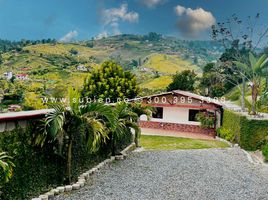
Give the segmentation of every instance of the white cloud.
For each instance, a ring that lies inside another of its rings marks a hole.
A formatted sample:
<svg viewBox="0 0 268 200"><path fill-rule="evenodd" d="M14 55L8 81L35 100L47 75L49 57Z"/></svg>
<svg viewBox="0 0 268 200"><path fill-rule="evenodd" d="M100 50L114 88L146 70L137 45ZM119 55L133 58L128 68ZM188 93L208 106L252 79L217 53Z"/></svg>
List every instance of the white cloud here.
<svg viewBox="0 0 268 200"><path fill-rule="evenodd" d="M69 42L73 40L74 38L78 36L78 32L75 30L73 31L71 31L62 37L59 41L62 42Z"/></svg>
<svg viewBox="0 0 268 200"><path fill-rule="evenodd" d="M127 4L123 4L118 8L116 8L104 9L101 14L102 14L102 19L104 26L110 26L111 29L112 27L113 34L117 35L120 34L121 34L119 27L119 23L122 21L124 21L132 23L138 22L139 18L139 14L136 12L130 11L132 12L128 12L128 6Z"/></svg>
<svg viewBox="0 0 268 200"><path fill-rule="evenodd" d="M104 31L102 32L95 37L95 39L100 39L108 37L108 32L106 31Z"/></svg>
<svg viewBox="0 0 268 200"><path fill-rule="evenodd" d="M147 7L152 8L158 5L162 4L166 2L166 0L141 0L141 2L147 6Z"/></svg>
<svg viewBox="0 0 268 200"><path fill-rule="evenodd" d="M184 13L185 13L186 9L185 7L178 5L175 7L175 10L176 14L180 16Z"/></svg>
<svg viewBox="0 0 268 200"><path fill-rule="evenodd" d="M201 8L194 9L188 8L179 5L175 7L175 11L178 16L180 17L177 23L177 25L180 31L184 36L193 38L197 37L204 31L205 31L211 27L216 22L215 18L212 13Z"/></svg>

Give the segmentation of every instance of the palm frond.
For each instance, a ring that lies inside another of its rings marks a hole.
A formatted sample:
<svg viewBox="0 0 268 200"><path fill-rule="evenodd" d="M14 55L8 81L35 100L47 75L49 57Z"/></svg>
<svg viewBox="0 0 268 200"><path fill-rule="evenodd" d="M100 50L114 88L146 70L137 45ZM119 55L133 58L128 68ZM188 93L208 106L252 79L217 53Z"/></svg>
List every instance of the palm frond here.
<svg viewBox="0 0 268 200"><path fill-rule="evenodd" d="M268 67L267 62L268 62L268 58L267 58L261 63L260 68L263 69Z"/></svg>
<svg viewBox="0 0 268 200"><path fill-rule="evenodd" d="M4 177L4 181L7 182L12 178L13 174L13 169L15 166L13 162L11 162L12 157L8 156L6 152L1 152L0 155L0 168L2 169Z"/></svg>
<svg viewBox="0 0 268 200"><path fill-rule="evenodd" d="M106 120L110 123L114 125L115 121L115 115L111 106L106 105L99 103L90 103L92 104L87 104L87 105L80 108L81 115L84 117L89 117L104 118L104 120Z"/></svg>
<svg viewBox="0 0 268 200"><path fill-rule="evenodd" d="M253 68L254 72L262 69L261 68L261 67L264 62L266 59L267 58L266 55L262 55L257 61L255 64L254 66L253 64Z"/></svg>
<svg viewBox="0 0 268 200"><path fill-rule="evenodd" d="M64 105L56 104L53 106L54 110L53 111L47 114L46 119L46 129L45 129L52 138L56 139L57 135L62 132L63 132L63 127L65 120L65 115L66 109L62 106Z"/></svg>
<svg viewBox="0 0 268 200"><path fill-rule="evenodd" d="M87 123L87 134L88 134L86 138L87 138L87 146L90 151L94 152L99 149L101 143L105 143L108 138L108 136L105 125L99 120L92 118L85 118L85 119ZM91 137L92 136L94 137Z"/></svg>
<svg viewBox="0 0 268 200"><path fill-rule="evenodd" d="M257 60L251 51L250 53L249 51L249 58L250 64L252 67L255 66L255 65L257 61Z"/></svg>
<svg viewBox="0 0 268 200"><path fill-rule="evenodd" d="M71 87L69 87L68 90L69 101L69 105L71 109L72 112L77 113L79 112L80 100L81 95L80 95L79 91Z"/></svg>
<svg viewBox="0 0 268 200"><path fill-rule="evenodd" d="M248 65L247 64L236 61L233 61L234 64L238 67L247 72L249 69Z"/></svg>

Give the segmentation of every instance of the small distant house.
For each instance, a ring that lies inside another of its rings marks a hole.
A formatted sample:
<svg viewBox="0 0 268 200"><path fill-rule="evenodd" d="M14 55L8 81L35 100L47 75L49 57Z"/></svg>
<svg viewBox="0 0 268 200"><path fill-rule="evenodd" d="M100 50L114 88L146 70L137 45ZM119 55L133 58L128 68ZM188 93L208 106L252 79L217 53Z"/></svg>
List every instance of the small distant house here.
<svg viewBox="0 0 268 200"><path fill-rule="evenodd" d="M77 68L78 72L79 71L87 72L88 70L88 68L83 65L78 65Z"/></svg>
<svg viewBox="0 0 268 200"><path fill-rule="evenodd" d="M218 101L186 91L174 90L174 91L138 98L130 101L137 101L142 103L142 105L146 105L154 107L154 112L150 120L148 121L146 116L141 116L140 120L140 124L141 128L160 129L165 130L182 132L191 133L197 133L215 136L215 129L221 126L221 120L223 111L222 104ZM213 123L211 127L205 128L202 127L200 122L197 119L197 114L201 112L213 118Z"/></svg>
<svg viewBox="0 0 268 200"><path fill-rule="evenodd" d="M13 77L13 73L11 72L6 72L3 74L6 79L9 80Z"/></svg>
<svg viewBox="0 0 268 200"><path fill-rule="evenodd" d="M152 70L150 68L142 67L139 69L143 72L148 72Z"/></svg>
<svg viewBox="0 0 268 200"><path fill-rule="evenodd" d="M20 111L21 110L21 106L19 105L10 105L9 104L8 109L9 112L13 112Z"/></svg>
<svg viewBox="0 0 268 200"><path fill-rule="evenodd" d="M16 79L23 80L28 80L29 79L28 74L17 74L16 77Z"/></svg>

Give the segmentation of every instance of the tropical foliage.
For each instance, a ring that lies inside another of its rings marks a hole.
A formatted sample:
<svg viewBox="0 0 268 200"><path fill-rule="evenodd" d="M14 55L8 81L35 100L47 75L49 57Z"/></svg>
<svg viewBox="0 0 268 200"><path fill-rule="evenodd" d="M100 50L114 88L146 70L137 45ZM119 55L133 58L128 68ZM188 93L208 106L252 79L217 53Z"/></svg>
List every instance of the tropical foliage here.
<svg viewBox="0 0 268 200"><path fill-rule="evenodd" d="M249 64L235 61L234 62L237 66L241 68L244 73L243 75L246 76L249 82L249 85L251 89L252 104L251 109L251 114L256 114L256 105L258 98L259 92L260 94L261 81L264 74L265 74L264 71L268 66L267 65L268 59L266 55L262 55L262 56L258 58L256 57L250 52L249 55L249 59L250 63Z"/></svg>
<svg viewBox="0 0 268 200"><path fill-rule="evenodd" d="M167 88L168 91L177 90L194 91L194 85L196 81L196 78L197 74L193 71L189 70L185 70L179 73L178 71L173 77L173 82L169 84L169 86Z"/></svg>
<svg viewBox="0 0 268 200"><path fill-rule="evenodd" d="M86 80L83 87L82 96L89 98L93 101L95 99L101 99L104 101L116 102L119 99L129 98L129 99L133 98L137 96L139 92L139 86L138 88L135 75L128 71L124 71L122 67L116 63L112 61L107 61L102 64L101 68L93 71Z"/></svg>
<svg viewBox="0 0 268 200"><path fill-rule="evenodd" d="M5 152L0 152L0 176L1 174L0 179L0 183L3 182L7 182L12 178L13 174L13 169L15 166L11 160L12 160L12 157L8 156L9 155Z"/></svg>
<svg viewBox="0 0 268 200"><path fill-rule="evenodd" d="M45 121L43 134L36 137L36 144L42 145L46 142L56 142L58 148L57 153L63 156L67 160L67 164L66 169L69 182L71 181L71 169L73 145L73 141L78 129L84 129L83 135L84 141L87 145L89 151L96 151L99 147L102 142L105 142L108 137L106 123L104 122L110 122L112 129L114 125L114 115L111 107L98 103L92 103L81 107L79 104L80 95L78 91L70 88L69 91L69 98L70 100L68 105L58 104L53 105L54 110L48 114Z"/></svg>

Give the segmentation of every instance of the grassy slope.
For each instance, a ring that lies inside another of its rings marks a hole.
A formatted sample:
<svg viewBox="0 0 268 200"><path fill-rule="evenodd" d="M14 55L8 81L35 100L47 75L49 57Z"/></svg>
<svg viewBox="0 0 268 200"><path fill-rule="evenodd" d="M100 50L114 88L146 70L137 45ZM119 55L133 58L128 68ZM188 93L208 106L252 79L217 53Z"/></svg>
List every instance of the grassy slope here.
<svg viewBox="0 0 268 200"><path fill-rule="evenodd" d="M28 50L31 52L47 54L62 55L67 55L71 54L68 52L72 49L78 50L80 58L81 57L85 57L87 58L91 56L100 56L105 55L108 53L105 51L101 50L97 50L83 46L75 44L58 44L54 45L50 44L37 44L39 45L34 45L23 48L26 50Z"/></svg>
<svg viewBox="0 0 268 200"><path fill-rule="evenodd" d="M154 89L152 90L157 89L165 89L172 81L172 77L170 76L161 76L161 77L153 79L150 80L146 82L141 84L140 86L141 88Z"/></svg>
<svg viewBox="0 0 268 200"><path fill-rule="evenodd" d="M188 69L198 71L199 69L199 68L188 61L182 59L175 55L156 54L152 54L152 55L147 58L149 58L147 62L143 65L146 67L153 69L162 73L171 74L182 71Z"/></svg>
<svg viewBox="0 0 268 200"><path fill-rule="evenodd" d="M187 149L193 149L214 148L225 148L229 146L225 143L219 141L211 140L203 140L184 138L171 137L163 136L152 136L142 135L141 138L141 146L145 148L145 149L156 150L166 150Z"/></svg>
<svg viewBox="0 0 268 200"><path fill-rule="evenodd" d="M189 69L198 70L197 66L193 65L188 61L182 59L175 55L157 54L153 54L149 55L149 51L142 48L141 44L134 41L128 42L131 47L130 49L124 49L119 50L111 49L99 46L94 48L90 48L77 44L41 44L28 46L23 48L24 52L26 49L29 53L25 52L17 53L11 52L4 54L5 63L0 68L0 73L11 70L15 73L29 73L34 70L46 69L50 70L46 75L32 75L29 77L33 80L51 81L54 83L65 83L79 86L80 88L83 83L85 73L78 72L75 70L75 66L70 66L66 69L62 69L59 67L65 65L65 60L68 64L68 56L79 61L88 62L91 67L98 67L98 64L90 62L90 57L93 56L100 62L108 58L111 53L115 51L120 53L121 59L126 60L137 59L146 57L149 58L144 64L144 66L160 72L162 77L156 78L155 79L153 74L149 72L148 73L140 72L136 73L140 80L140 84L141 88L154 89L164 89L171 81L171 75L178 71ZM72 56L70 53L71 48L79 52L77 56ZM59 66L55 66L51 61L51 56ZM144 79L141 76L146 75Z"/></svg>

